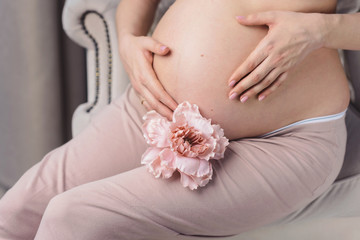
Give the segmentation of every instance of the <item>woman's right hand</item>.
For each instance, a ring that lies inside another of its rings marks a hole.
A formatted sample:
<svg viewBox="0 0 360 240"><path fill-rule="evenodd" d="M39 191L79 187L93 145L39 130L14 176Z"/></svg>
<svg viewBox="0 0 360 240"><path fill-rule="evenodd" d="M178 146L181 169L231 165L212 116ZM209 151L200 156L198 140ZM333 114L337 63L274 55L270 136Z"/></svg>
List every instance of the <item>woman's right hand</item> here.
<svg viewBox="0 0 360 240"><path fill-rule="evenodd" d="M119 54L125 69L129 76L132 85L142 103L147 109L148 111L153 110L157 111L157 112L172 121L173 110L177 107L177 104L173 98L167 93L157 77L152 65L153 61L153 54L164 55L169 53L170 49L149 36L135 36L131 34L126 35L123 35L119 41Z"/></svg>

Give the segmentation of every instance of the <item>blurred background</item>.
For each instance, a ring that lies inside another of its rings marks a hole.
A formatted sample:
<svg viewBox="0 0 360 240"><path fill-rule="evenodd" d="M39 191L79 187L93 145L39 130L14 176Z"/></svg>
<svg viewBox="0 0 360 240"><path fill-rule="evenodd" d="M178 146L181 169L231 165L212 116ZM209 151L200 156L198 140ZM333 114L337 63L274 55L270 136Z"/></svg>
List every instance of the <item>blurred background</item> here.
<svg viewBox="0 0 360 240"><path fill-rule="evenodd" d="M71 139L71 117L76 107L86 101L86 81L85 50L74 43L65 35L61 23L61 15L65 0L0 0L0 198L19 178L30 167L41 160L46 153Z"/></svg>

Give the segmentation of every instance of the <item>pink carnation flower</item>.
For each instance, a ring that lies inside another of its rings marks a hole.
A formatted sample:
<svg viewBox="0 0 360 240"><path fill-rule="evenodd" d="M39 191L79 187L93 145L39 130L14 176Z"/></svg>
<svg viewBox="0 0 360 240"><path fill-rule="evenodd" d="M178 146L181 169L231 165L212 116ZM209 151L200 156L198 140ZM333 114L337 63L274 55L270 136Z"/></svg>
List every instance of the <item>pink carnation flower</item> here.
<svg viewBox="0 0 360 240"><path fill-rule="evenodd" d="M170 178L175 171L179 172L181 176L180 181L184 187L188 187L192 190L200 186L204 186L211 180L213 172L209 159L215 159L219 160L224 157L225 148L229 143L228 139L224 136L224 132L219 125L211 124L211 120L202 117L196 104L192 105L186 101L178 105L173 114L173 119L171 123L164 117L153 110L146 113L143 118L145 121L142 127L143 135L150 147L145 152L142 156L141 163L146 165L148 171L153 174L156 178Z"/></svg>

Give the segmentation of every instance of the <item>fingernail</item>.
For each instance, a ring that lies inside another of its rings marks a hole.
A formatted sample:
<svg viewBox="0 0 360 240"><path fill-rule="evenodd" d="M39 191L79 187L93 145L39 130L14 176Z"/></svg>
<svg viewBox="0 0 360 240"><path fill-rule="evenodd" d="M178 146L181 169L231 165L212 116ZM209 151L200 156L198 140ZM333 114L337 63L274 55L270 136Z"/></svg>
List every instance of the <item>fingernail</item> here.
<svg viewBox="0 0 360 240"><path fill-rule="evenodd" d="M262 95L263 96L259 96L258 100L261 101L266 97Z"/></svg>
<svg viewBox="0 0 360 240"><path fill-rule="evenodd" d="M244 96L240 98L240 101L243 103L247 101L248 97L246 96Z"/></svg>
<svg viewBox="0 0 360 240"><path fill-rule="evenodd" d="M167 46L162 45L161 48L160 46L161 51L165 51L167 47Z"/></svg>
<svg viewBox="0 0 360 240"><path fill-rule="evenodd" d="M236 19L241 20L245 19L245 16L236 16Z"/></svg>
<svg viewBox="0 0 360 240"><path fill-rule="evenodd" d="M229 98L231 100L235 99L237 95L238 94L234 92L234 93L231 94Z"/></svg>
<svg viewBox="0 0 360 240"><path fill-rule="evenodd" d="M234 80L233 80L229 83L229 87L233 87L235 85L236 81Z"/></svg>

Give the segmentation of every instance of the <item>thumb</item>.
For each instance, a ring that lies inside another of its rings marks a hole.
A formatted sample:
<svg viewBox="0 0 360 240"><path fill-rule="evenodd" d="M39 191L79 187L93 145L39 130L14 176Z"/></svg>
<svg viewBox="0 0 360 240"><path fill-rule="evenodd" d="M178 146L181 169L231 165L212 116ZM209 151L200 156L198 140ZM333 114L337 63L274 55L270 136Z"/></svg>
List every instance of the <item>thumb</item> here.
<svg viewBox="0 0 360 240"><path fill-rule="evenodd" d="M259 13L251 14L247 16L236 16L237 21L241 24L246 25L269 25L273 23L275 18L276 13L269 11L271 12L263 12Z"/></svg>
<svg viewBox="0 0 360 240"><path fill-rule="evenodd" d="M145 48L150 51L156 54L161 55L165 55L171 50L168 47L163 44L162 44L156 40L150 37L147 37L145 40Z"/></svg>

